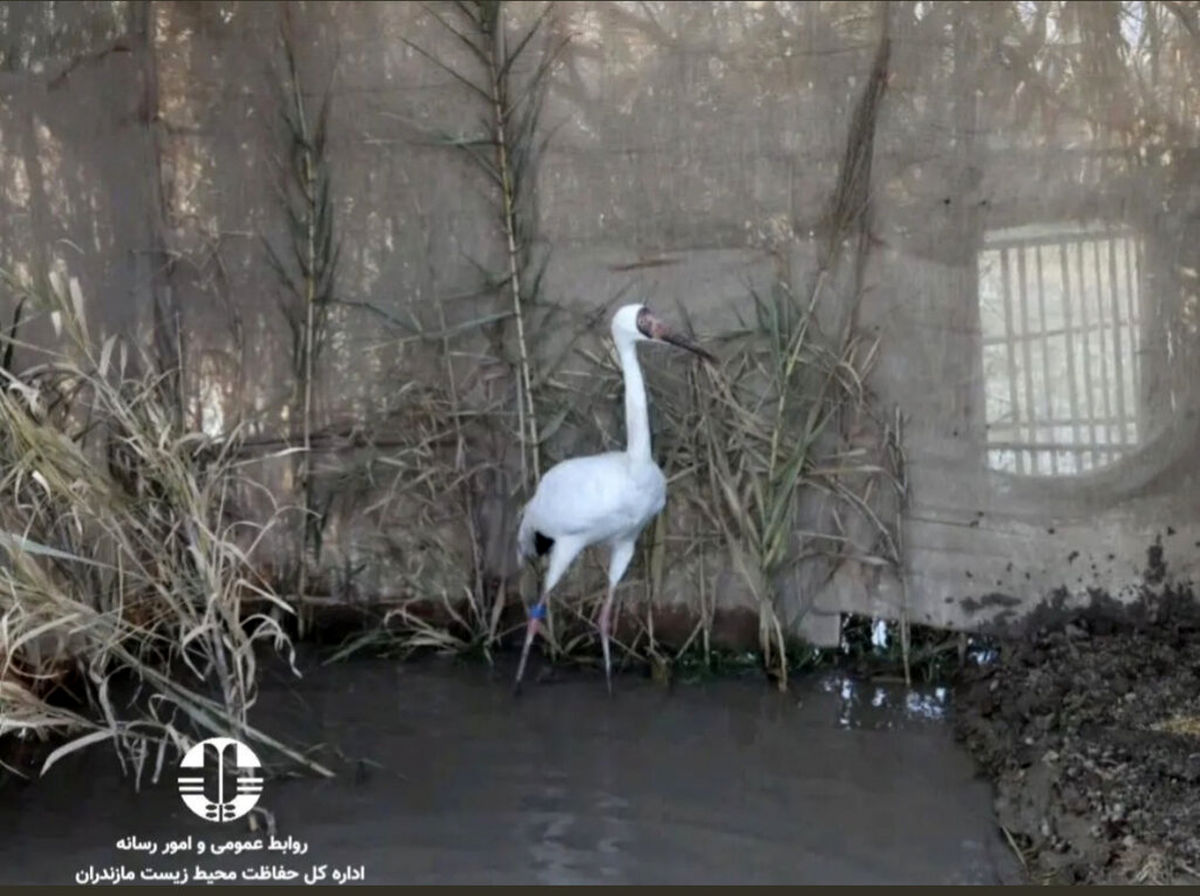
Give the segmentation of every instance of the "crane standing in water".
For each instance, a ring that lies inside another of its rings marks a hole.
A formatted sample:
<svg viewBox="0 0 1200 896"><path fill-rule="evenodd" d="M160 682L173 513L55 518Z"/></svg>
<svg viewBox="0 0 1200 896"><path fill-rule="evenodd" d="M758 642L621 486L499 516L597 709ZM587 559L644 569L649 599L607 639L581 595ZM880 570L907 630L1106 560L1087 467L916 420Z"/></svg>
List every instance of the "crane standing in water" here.
<svg viewBox="0 0 1200 896"><path fill-rule="evenodd" d="M632 558L638 535L666 504L666 478L652 458L646 391L635 347L639 341L666 342L688 350L713 363L713 356L685 337L670 330L641 303L620 307L612 319L611 331L623 371L627 449L561 461L544 474L522 514L518 534L518 559L525 560L550 554L540 598L531 611L514 687L519 691L530 648L545 617L548 596L578 554L591 545L607 544L610 549L608 589L599 620L607 686L611 694L610 624L615 591Z"/></svg>

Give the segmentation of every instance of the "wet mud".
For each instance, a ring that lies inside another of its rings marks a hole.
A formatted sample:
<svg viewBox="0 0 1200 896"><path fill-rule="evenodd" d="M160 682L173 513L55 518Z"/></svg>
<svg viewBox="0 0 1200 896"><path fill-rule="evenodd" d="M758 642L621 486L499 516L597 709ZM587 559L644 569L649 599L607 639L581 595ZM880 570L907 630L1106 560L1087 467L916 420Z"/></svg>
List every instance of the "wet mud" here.
<svg viewBox="0 0 1200 896"><path fill-rule="evenodd" d="M1200 608L1191 592L1164 591L1126 607L1097 592L1088 605L1070 610L1061 595L1021 627L996 637L990 663L966 671L956 691L955 731L996 787L996 815L1036 881L1095 884L1122 883L1200 883Z"/></svg>
<svg viewBox="0 0 1200 896"><path fill-rule="evenodd" d="M513 668L433 659L406 663L362 659L325 667L306 662L302 681L272 671L251 721L272 733L306 745L338 773L333 779L268 772L260 804L272 814L275 837L305 844L305 852L194 854L195 842L241 842L252 836L245 819L221 824L198 819L182 803L170 769L161 782L134 792L105 744L65 759L42 780L0 780L0 880L6 883L70 883L120 868L200 875L275 866L311 876L317 866L364 883L1001 883L1021 880L1020 864L995 825L991 789L952 734L948 692L866 683L832 671L796 680L785 694L756 678L663 686L644 678L620 675L610 699L599 674L578 670L531 683L517 700L509 689ZM149 856L117 845L128 836L159 844L189 840L190 852Z"/></svg>

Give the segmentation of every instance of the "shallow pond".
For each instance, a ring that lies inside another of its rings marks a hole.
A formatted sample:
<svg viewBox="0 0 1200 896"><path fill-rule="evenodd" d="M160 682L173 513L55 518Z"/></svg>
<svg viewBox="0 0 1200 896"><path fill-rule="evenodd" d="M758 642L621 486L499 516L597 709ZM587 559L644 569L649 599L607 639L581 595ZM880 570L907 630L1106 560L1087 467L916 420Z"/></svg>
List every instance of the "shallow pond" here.
<svg viewBox="0 0 1200 896"><path fill-rule="evenodd" d="M314 880L317 867L371 883L991 883L1017 880L1018 870L995 825L989 789L950 735L945 691L856 683L834 673L798 679L784 695L760 680L725 680L667 688L634 676L618 676L611 699L597 674L564 673L549 681L530 681L519 700L509 690L512 669L438 660L407 663L365 660L324 667L309 664L301 680L271 672L255 709L254 724L318 750L340 773L333 779L267 776L260 804L273 814L280 849L213 855L212 845L266 838L250 832L246 819L218 825L191 814L176 792L174 768L139 793L121 778L112 750L102 744L64 760L38 783L5 782L0 791L0 883L67 883L101 878L107 869L188 871L189 876L277 867ZM177 855L163 856L168 841L189 844ZM119 848L118 841L133 836L144 849ZM195 855L200 839L210 844L204 856Z"/></svg>

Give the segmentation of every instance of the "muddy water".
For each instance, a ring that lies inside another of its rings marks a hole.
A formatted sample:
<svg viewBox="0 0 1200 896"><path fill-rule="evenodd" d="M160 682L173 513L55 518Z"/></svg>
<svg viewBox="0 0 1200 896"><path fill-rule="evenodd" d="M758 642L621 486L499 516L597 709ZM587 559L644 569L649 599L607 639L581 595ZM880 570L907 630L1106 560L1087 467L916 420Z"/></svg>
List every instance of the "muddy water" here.
<svg viewBox="0 0 1200 896"><path fill-rule="evenodd" d="M368 883L990 883L1016 880L1017 870L994 825L989 790L951 738L942 691L907 694L893 686L856 685L835 675L799 681L784 695L756 680L677 685L669 690L645 680L621 675L611 700L595 675L574 674L531 684L516 702L507 687L511 670L438 662L408 664L366 661L308 670L301 682L274 675L261 696L256 724L323 746L318 752L340 771L336 780L268 777L260 804L274 815L277 839L307 846L302 855L266 851L212 856L211 844L253 839L245 819L220 825L191 816L174 790L173 774L138 794L122 781L106 745L65 761L34 786L6 781L0 789L0 883L70 883L122 867L137 875L150 868L239 873L262 865L292 869L303 878L353 869ZM156 856L117 847L130 834L157 847ZM164 858L166 843L189 838L188 852ZM210 844L207 856L194 855L201 839Z"/></svg>

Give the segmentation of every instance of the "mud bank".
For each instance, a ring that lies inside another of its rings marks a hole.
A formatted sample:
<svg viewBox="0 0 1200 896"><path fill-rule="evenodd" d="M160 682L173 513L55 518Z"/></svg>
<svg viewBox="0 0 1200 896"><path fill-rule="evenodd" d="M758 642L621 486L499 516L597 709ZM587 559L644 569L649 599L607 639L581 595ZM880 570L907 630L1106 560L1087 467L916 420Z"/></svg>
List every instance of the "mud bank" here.
<svg viewBox="0 0 1200 896"><path fill-rule="evenodd" d="M1200 607L1191 593L1166 592L1125 608L1099 594L1084 608L1068 609L1059 597L1019 630L996 637L993 662L966 670L956 690L955 732L995 784L997 819L1021 851L1034 880L1073 883L1200 883Z"/></svg>
<svg viewBox="0 0 1200 896"><path fill-rule="evenodd" d="M303 680L272 674L264 685L252 722L273 734L315 748L312 755L338 772L333 780L268 774L260 803L274 814L277 836L305 842L308 851L298 856L135 856L116 847L123 837L148 841L249 838L245 820L218 825L193 816L182 804L171 776L138 794L121 778L113 754L103 744L66 758L41 780L0 779L0 883L72 883L78 874L121 866L216 870L280 863L305 874L313 864L363 870L365 883L995 883L1019 880L1019 865L994 825L988 786L951 734L947 691L857 682L840 673L804 676L783 694L757 677L662 687L641 676L619 675L610 699L599 672L565 671L531 685L517 701L509 691L513 668L432 659L405 663L363 659L327 666L305 661Z"/></svg>

